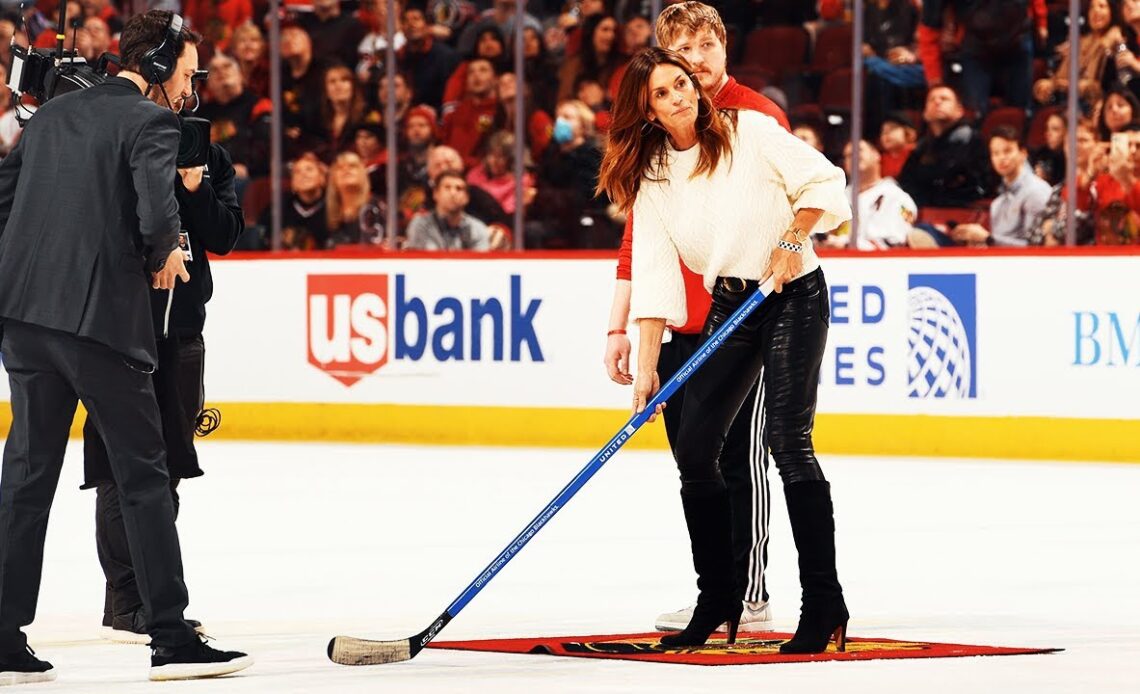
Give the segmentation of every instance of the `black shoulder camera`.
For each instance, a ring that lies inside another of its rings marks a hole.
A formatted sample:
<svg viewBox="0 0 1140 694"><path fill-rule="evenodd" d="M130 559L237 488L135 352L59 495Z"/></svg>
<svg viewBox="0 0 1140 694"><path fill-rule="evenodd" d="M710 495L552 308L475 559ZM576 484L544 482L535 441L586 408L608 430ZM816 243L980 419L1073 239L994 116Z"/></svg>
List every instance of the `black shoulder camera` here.
<svg viewBox="0 0 1140 694"><path fill-rule="evenodd" d="M14 93L17 104L23 94L31 95L40 105L59 95L103 83L108 77L108 65L119 64L119 56L105 52L93 66L74 51L62 51L62 57L57 59L57 50L39 48L27 49L14 44L11 48L12 59L8 85ZM209 154L211 124L207 119L179 114L181 134L177 162L178 169L205 165ZM208 70L198 70L194 76L194 110L198 109L197 82L208 77ZM21 125L25 124L27 117L17 108L16 113Z"/></svg>

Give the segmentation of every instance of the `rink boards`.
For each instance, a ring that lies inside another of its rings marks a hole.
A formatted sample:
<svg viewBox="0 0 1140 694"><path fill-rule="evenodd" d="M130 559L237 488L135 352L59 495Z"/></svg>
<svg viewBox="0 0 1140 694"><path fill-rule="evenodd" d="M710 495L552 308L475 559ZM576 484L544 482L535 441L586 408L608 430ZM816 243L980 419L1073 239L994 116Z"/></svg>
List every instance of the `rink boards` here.
<svg viewBox="0 0 1140 694"><path fill-rule="evenodd" d="M223 426L215 435L229 438L314 439L491 445L599 447L624 421L630 390L610 382L601 367L614 279L614 260L599 255L363 257L344 254L333 257L258 256L213 263L215 293L207 323L207 400L223 412ZM815 443L825 452L1140 461L1140 257L1100 252L1080 255L847 255L822 259L829 287L831 329L822 367ZM665 434L658 424L639 434L631 445L663 447ZM6 430L9 414L2 408L0 424ZM7 382L0 386L0 400L7 400Z"/></svg>

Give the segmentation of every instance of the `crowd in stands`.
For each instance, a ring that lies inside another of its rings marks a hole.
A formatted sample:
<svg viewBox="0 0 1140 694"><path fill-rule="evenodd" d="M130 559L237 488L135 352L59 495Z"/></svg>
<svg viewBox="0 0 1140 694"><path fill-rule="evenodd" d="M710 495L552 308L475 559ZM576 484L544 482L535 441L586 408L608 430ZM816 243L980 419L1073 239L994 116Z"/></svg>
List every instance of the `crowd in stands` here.
<svg viewBox="0 0 1140 694"><path fill-rule="evenodd" d="M625 220L594 188L613 98L629 57L652 42L649 0L530 0L519 18L514 0L284 0L281 25L282 113L274 115L270 97L266 0L161 0L161 8L177 10L205 37L201 62L211 70L197 115L211 119L213 139L227 148L234 162L249 227L243 248L269 247L270 119L281 117L287 166L280 243L288 250L370 247L421 249L510 248L515 210L525 211L525 248L617 248ZM1140 0L1083 0L1080 45L1068 46L1067 0L864 0L864 137L858 149L859 227L855 244L847 227L817 234L816 243L832 248L1064 245L1067 219L1066 161L1075 156L1077 244L1140 243ZM728 29L729 75L781 104L799 136L851 171L851 23L854 3L842 0L713 0ZM123 17L155 4L154 0L67 0L67 44L90 61L115 48ZM11 64L10 44L52 47L58 0L0 7L0 72ZM1070 60L1077 59L1080 120L1075 153L1068 150L1066 108ZM0 157L19 137L15 102L6 87L0 87ZM386 80L388 11L395 25L395 83ZM397 230L388 230L388 162L394 164ZM514 72L515 28L522 28L523 76ZM516 161L515 123L524 133L522 161ZM394 92L394 120L387 122L388 93ZM393 130L398 147L389 153L386 140ZM522 170L520 199L515 176Z"/></svg>

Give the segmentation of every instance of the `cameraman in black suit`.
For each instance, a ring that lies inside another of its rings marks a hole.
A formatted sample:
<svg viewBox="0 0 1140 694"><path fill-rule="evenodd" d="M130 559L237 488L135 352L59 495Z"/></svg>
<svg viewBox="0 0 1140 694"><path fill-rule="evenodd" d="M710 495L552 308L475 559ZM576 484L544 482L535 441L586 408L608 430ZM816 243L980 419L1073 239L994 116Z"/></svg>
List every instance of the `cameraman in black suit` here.
<svg viewBox="0 0 1140 694"><path fill-rule="evenodd" d="M17 146L0 165L0 320L4 321L0 352L10 379L13 421L4 451L0 495L0 676L10 684L55 679L51 664L34 657L22 628L33 622L39 590L46 527L77 402L81 400L106 441L111 469L118 488L130 550L152 640L151 679L184 679L225 674L248 667L253 661L243 653L218 651L206 645L182 616L187 600L160 419L152 378L158 362L148 286L166 290L189 278L178 244L179 222L174 173L180 133L176 102L189 97L197 65L196 34L183 30L180 16L152 10L129 21L121 36L122 72L104 83L50 99L31 118Z"/></svg>
<svg viewBox="0 0 1140 694"><path fill-rule="evenodd" d="M210 144L206 166L178 169L176 192L183 236L182 247L190 279L171 290L152 290L150 296L154 329L157 339L158 367L152 378L161 418L175 519L180 506L177 488L180 480L203 475L194 444L195 432L208 433L218 420L204 411L204 340L205 306L212 296L213 286L207 252L228 255L245 229L243 214L235 193L235 170L227 150L218 143ZM107 580L103 622L105 637L120 643L149 643L146 614L139 592L117 487L103 441L92 418L88 416L83 428L85 477L84 489L96 488L96 537L98 557Z"/></svg>

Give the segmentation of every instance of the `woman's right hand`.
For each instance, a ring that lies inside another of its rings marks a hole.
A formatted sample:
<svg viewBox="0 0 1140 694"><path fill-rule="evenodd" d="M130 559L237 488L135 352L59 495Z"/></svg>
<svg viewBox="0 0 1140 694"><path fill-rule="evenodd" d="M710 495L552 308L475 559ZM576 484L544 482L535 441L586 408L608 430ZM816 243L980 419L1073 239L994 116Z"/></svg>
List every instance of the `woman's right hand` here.
<svg viewBox="0 0 1140 694"><path fill-rule="evenodd" d="M604 360L607 373L611 380L620 385L631 385L634 381L629 369L629 360L631 349L630 341L625 334L608 335Z"/></svg>
<svg viewBox="0 0 1140 694"><path fill-rule="evenodd" d="M634 384L633 413L637 414L643 412L648 403L660 388L660 380L656 371L640 371ZM666 406L664 402L655 408L655 412L650 415L648 422L654 422L658 415L662 414Z"/></svg>

